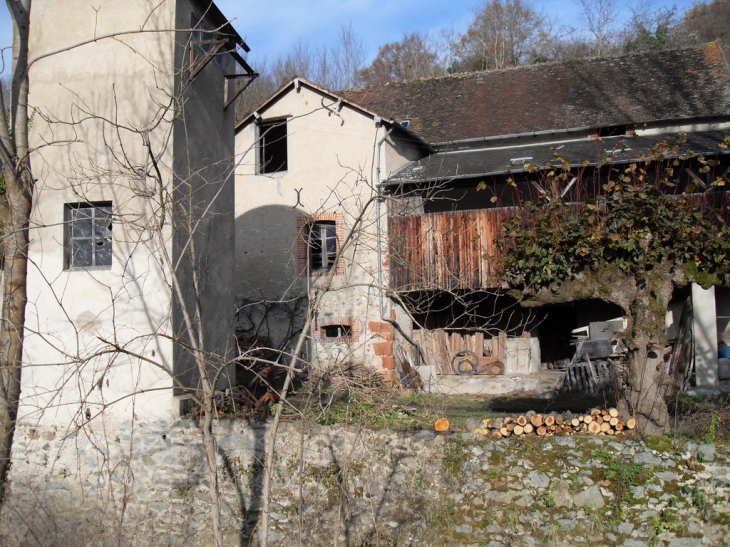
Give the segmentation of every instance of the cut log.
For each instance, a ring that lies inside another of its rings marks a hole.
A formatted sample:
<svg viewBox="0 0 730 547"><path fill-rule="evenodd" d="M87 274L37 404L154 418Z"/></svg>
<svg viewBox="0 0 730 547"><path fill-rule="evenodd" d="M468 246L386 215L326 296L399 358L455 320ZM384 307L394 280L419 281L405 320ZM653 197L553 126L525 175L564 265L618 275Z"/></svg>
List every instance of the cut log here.
<svg viewBox="0 0 730 547"><path fill-rule="evenodd" d="M504 436L501 430L496 430L492 432L491 435L494 438L501 438Z"/></svg>
<svg viewBox="0 0 730 547"><path fill-rule="evenodd" d="M636 426L636 421L634 418L630 418L630 419L626 421L625 425L627 429L633 430Z"/></svg>
<svg viewBox="0 0 730 547"><path fill-rule="evenodd" d="M604 422L600 424L600 430L604 432L609 432L607 431L611 430L611 426L609 422Z"/></svg>
<svg viewBox="0 0 730 547"><path fill-rule="evenodd" d="M524 425L523 430L525 434L529 434L533 432L534 430L534 428L532 424L530 423L528 423Z"/></svg>
<svg viewBox="0 0 730 547"><path fill-rule="evenodd" d="M556 423L556 419L555 416L551 415L547 415L544 419L544 425L548 426L552 426Z"/></svg>
<svg viewBox="0 0 730 547"><path fill-rule="evenodd" d="M510 431L506 426L501 428L500 429L498 432L499 433L501 437L507 437L510 435Z"/></svg>
<svg viewBox="0 0 730 547"><path fill-rule="evenodd" d="M540 414L536 414L530 418L530 422L532 426L536 428L542 426L544 422L544 415Z"/></svg>
<svg viewBox="0 0 730 547"><path fill-rule="evenodd" d="M596 415L598 416L594 416L594 421L596 421L599 425L603 423L604 421L603 417L600 415Z"/></svg>
<svg viewBox="0 0 730 547"><path fill-rule="evenodd" d="M571 420L571 424L573 427L577 427L580 425L581 421L578 417L576 417Z"/></svg>
<svg viewBox="0 0 730 547"><path fill-rule="evenodd" d="M517 426L516 424L513 430L513 434L517 436L521 436L524 432L524 430L523 426L522 426L518 424Z"/></svg>
<svg viewBox="0 0 730 547"><path fill-rule="evenodd" d="M591 424L594 420L593 421L593 416L589 415L587 415L583 417L583 422L586 424Z"/></svg>
<svg viewBox="0 0 730 547"><path fill-rule="evenodd" d="M520 415L517 419L517 424L521 426L525 426L527 423L527 419L524 415Z"/></svg>
<svg viewBox="0 0 730 547"><path fill-rule="evenodd" d="M537 435L542 437L547 435L548 431L547 427L543 425L544 426L539 426L536 431Z"/></svg>
<svg viewBox="0 0 730 547"><path fill-rule="evenodd" d="M601 414L601 410L599 409L593 409L590 411L590 415L594 417L596 416L600 416Z"/></svg>
<svg viewBox="0 0 730 547"><path fill-rule="evenodd" d="M446 431L449 429L450 425L449 420L445 418L441 418L435 422L434 427L435 431L440 431L438 432Z"/></svg>
<svg viewBox="0 0 730 547"><path fill-rule="evenodd" d="M617 418L619 414L618 410L615 408L609 408L608 411L609 415L613 418Z"/></svg>
<svg viewBox="0 0 730 547"><path fill-rule="evenodd" d="M588 425L588 431L592 434L597 434L601 431L601 427L598 423L594 422L590 422Z"/></svg>
<svg viewBox="0 0 730 547"><path fill-rule="evenodd" d="M617 425L619 423L619 419L616 417L611 417L609 421L609 422L612 427Z"/></svg>

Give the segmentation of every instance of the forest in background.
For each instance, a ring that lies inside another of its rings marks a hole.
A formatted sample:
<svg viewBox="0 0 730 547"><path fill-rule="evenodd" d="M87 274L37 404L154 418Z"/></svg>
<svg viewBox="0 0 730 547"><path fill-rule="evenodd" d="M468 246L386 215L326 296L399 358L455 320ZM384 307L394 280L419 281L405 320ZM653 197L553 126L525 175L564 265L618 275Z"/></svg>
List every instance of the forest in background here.
<svg viewBox="0 0 730 547"><path fill-rule="evenodd" d="M305 42L300 42L288 53L256 62L253 67L260 75L238 101L238 116L244 116L294 76L303 77L330 90L338 90L459 73L579 59L685 47L720 40L727 50L730 34L730 0L697 1L688 11L680 12L675 8L658 8L649 0L638 0L629 5L619 0L573 0L579 5L581 15L576 21L577 27L556 24L556 15L537 8L530 0L487 0L474 12L472 21L462 34L451 28L443 28L432 34L404 30L401 40L380 46L374 60L367 66L368 51L365 44L349 24L340 27L338 44L330 47L313 48ZM630 11L628 20L621 16Z"/></svg>

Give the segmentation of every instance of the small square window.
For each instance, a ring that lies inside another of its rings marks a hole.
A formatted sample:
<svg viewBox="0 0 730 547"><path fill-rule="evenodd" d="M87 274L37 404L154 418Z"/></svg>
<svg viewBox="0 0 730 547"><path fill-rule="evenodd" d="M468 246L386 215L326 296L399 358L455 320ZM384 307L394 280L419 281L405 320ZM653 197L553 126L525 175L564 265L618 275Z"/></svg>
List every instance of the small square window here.
<svg viewBox="0 0 730 547"><path fill-rule="evenodd" d="M308 246L310 271L330 271L335 264L337 253L337 244L336 223L331 221L319 221L311 224L309 233Z"/></svg>
<svg viewBox="0 0 730 547"><path fill-rule="evenodd" d="M109 201L102 203L88 203L66 204L65 209L65 253L66 269L99 268L109 268L112 263L112 205Z"/></svg>
<svg viewBox="0 0 730 547"><path fill-rule="evenodd" d="M261 174L273 173L287 171L288 167L287 148L287 124L286 119L269 122L263 122L259 124L259 170Z"/></svg>

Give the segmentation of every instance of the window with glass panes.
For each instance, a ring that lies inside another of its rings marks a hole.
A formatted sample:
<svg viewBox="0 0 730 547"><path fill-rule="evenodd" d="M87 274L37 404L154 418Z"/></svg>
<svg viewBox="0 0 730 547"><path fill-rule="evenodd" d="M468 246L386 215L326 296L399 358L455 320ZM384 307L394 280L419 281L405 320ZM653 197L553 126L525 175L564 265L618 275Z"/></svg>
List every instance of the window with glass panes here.
<svg viewBox="0 0 730 547"><path fill-rule="evenodd" d="M112 262L112 205L109 201L101 203L87 203L67 204L65 209L66 231L65 243L66 259L66 268L69 269L110 267Z"/></svg>
<svg viewBox="0 0 730 547"><path fill-rule="evenodd" d="M309 250L310 270L315 271L329 270L334 266L337 253L337 246L336 223L329 221L313 222L310 227L309 242Z"/></svg>

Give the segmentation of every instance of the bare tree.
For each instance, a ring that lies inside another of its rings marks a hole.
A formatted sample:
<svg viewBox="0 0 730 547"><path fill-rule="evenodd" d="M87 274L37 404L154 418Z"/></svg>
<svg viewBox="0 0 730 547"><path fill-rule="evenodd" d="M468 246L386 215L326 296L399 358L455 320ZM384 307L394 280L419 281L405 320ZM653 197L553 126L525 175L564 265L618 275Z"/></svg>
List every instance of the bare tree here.
<svg viewBox="0 0 730 547"><path fill-rule="evenodd" d="M30 0L7 1L7 5L13 22L13 58L10 88L9 107L0 109L0 160L4 185L2 198L0 202L0 219L2 223L5 261L4 284L3 322L0 326L0 501L4 494L19 403L22 368L22 357L27 287L27 266L29 238L28 230L33 202L34 180L30 163L28 97L28 45L30 18ZM0 86L1 104L6 104L4 89Z"/></svg>
<svg viewBox="0 0 730 547"><path fill-rule="evenodd" d="M539 41L541 30L543 26L544 15L536 10L528 1L518 0L493 0L484 3L480 9L475 12L475 18L459 42L456 56L458 60L453 70L464 71L506 67L532 63L533 59L528 57L528 53L534 50Z"/></svg>
<svg viewBox="0 0 730 547"><path fill-rule="evenodd" d="M727 0L712 0L709 2L695 2L693 6L685 13L680 24L681 29L691 35L697 43L703 43L718 39L726 43L730 40L730 2Z"/></svg>
<svg viewBox="0 0 730 547"><path fill-rule="evenodd" d="M360 71L359 78L364 85L375 85L393 81L403 81L436 76L442 72L437 62L437 55L428 44L428 38L418 33L405 33L400 41L386 44L380 47L378 54L370 66Z"/></svg>
<svg viewBox="0 0 730 547"><path fill-rule="evenodd" d="M577 0L578 4L582 11L581 17L586 26L587 30L593 38L593 47L592 54L595 56L604 56L615 50L618 32L616 28L619 12L615 0Z"/></svg>
<svg viewBox="0 0 730 547"><path fill-rule="evenodd" d="M690 44L690 34L680 27L676 8L662 8L653 11L649 3L645 0L632 8L632 17L627 23L623 40L623 50L627 52L633 52L668 49Z"/></svg>

